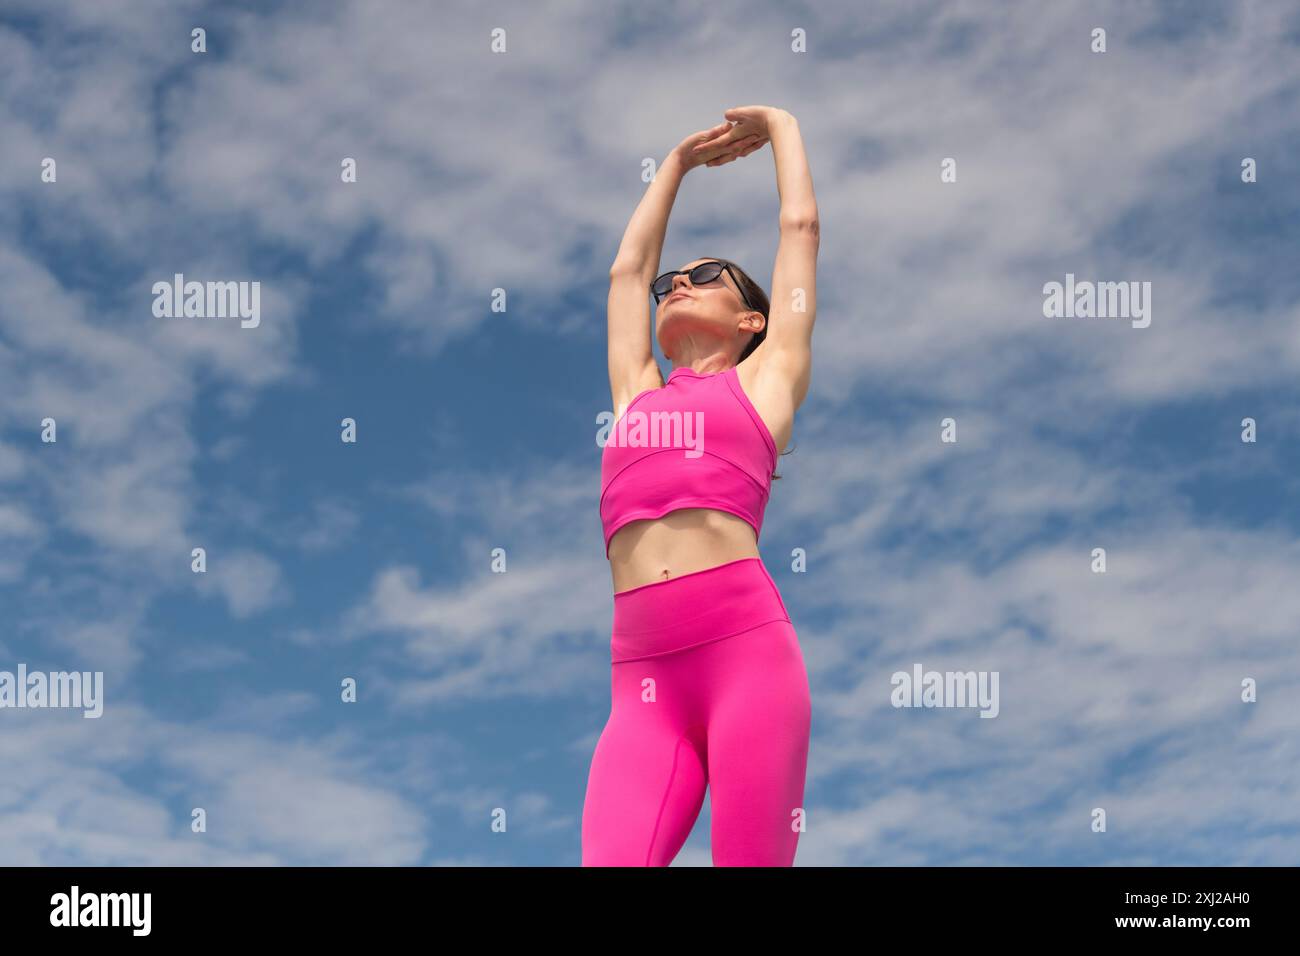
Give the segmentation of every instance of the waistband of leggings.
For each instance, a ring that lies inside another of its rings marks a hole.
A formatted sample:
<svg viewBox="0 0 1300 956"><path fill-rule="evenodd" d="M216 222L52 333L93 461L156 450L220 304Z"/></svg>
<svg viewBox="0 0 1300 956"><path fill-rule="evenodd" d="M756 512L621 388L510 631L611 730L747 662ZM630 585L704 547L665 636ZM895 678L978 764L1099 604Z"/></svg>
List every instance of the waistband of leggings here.
<svg viewBox="0 0 1300 956"><path fill-rule="evenodd" d="M725 638L773 621L790 619L774 581L759 557L748 557L615 593L611 647L612 664L654 657Z"/></svg>

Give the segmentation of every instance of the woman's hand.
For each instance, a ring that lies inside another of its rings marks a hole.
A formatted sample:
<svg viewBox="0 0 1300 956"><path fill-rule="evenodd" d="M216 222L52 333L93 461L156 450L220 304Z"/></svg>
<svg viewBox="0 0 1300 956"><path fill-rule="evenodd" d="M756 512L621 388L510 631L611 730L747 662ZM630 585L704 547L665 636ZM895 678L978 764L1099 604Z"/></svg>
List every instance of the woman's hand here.
<svg viewBox="0 0 1300 956"><path fill-rule="evenodd" d="M729 121L693 134L685 138L674 150L687 170L703 165L718 166L750 153L767 143L767 136L750 133L740 136L733 135L735 128Z"/></svg>
<svg viewBox="0 0 1300 956"><path fill-rule="evenodd" d="M715 151L731 147L735 152L725 153L718 159L708 162L707 165L718 165L749 154L769 141L769 123L772 118L783 111L769 106L746 106L725 110L724 116L728 122L710 131L708 137L689 148L697 153L712 155Z"/></svg>

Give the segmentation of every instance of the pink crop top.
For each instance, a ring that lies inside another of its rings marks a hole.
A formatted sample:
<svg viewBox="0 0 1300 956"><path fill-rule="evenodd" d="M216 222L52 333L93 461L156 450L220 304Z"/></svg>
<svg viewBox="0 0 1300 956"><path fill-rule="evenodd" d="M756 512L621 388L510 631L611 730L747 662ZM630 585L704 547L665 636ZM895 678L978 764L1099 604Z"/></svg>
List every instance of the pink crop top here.
<svg viewBox="0 0 1300 956"><path fill-rule="evenodd" d="M778 455L773 437L741 387L735 366L720 373L699 373L685 366L672 370L663 388L652 388L637 395L611 429L603 451L600 511L608 559L610 540L621 527L634 520L656 518L682 508L711 508L740 516L759 534Z"/></svg>

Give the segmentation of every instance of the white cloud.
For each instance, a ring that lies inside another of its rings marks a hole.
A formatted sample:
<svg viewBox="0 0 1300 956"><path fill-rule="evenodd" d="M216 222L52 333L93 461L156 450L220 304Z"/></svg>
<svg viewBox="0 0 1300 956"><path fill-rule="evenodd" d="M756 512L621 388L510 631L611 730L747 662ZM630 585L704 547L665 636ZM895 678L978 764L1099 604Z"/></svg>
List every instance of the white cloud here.
<svg viewBox="0 0 1300 956"><path fill-rule="evenodd" d="M0 863L7 865L273 865L291 862L319 865L414 865L425 852L425 813L414 796L400 793L400 772L391 775L374 761L367 740L351 733L314 741L275 741L258 728L221 730L159 720L136 706L107 700L104 716L94 721L60 711L12 711L0 732L0 758L4 760L9 799L0 817ZM146 759L158 762L168 783L151 793L128 784L122 772ZM191 809L206 810L207 833L191 833Z"/></svg>
<svg viewBox="0 0 1300 956"><path fill-rule="evenodd" d="M207 555L206 572L195 575L195 588L206 593L214 590L226 600L229 612L234 618L241 619L289 600L289 590L280 567L275 561L260 553L246 549L237 549L232 551L210 550Z"/></svg>

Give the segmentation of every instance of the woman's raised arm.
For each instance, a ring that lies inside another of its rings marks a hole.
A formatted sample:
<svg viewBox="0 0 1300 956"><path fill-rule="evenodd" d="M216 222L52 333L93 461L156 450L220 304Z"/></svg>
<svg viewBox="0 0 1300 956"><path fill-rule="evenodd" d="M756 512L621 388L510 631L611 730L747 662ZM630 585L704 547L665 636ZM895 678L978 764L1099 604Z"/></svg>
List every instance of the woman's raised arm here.
<svg viewBox="0 0 1300 956"><path fill-rule="evenodd" d="M640 392L665 384L654 360L649 305L649 287L658 272L667 223L680 183L687 172L699 165L721 165L760 146L765 140L757 136L740 137L702 150L693 149L699 143L715 138L733 127L729 122L688 136L670 152L659 167L630 220L611 268L608 304L608 369L615 414Z"/></svg>
<svg viewBox="0 0 1300 956"><path fill-rule="evenodd" d="M732 137L760 136L771 140L779 198L779 240L772 280L766 337L746 361L755 362L756 389L781 394L795 410L803 403L809 387L811 367L811 341L816 312L816 263L819 246L819 218L812 179L797 121L786 110L764 106L747 106L724 111L725 118L736 122L730 131L700 145L700 151L723 144Z"/></svg>

